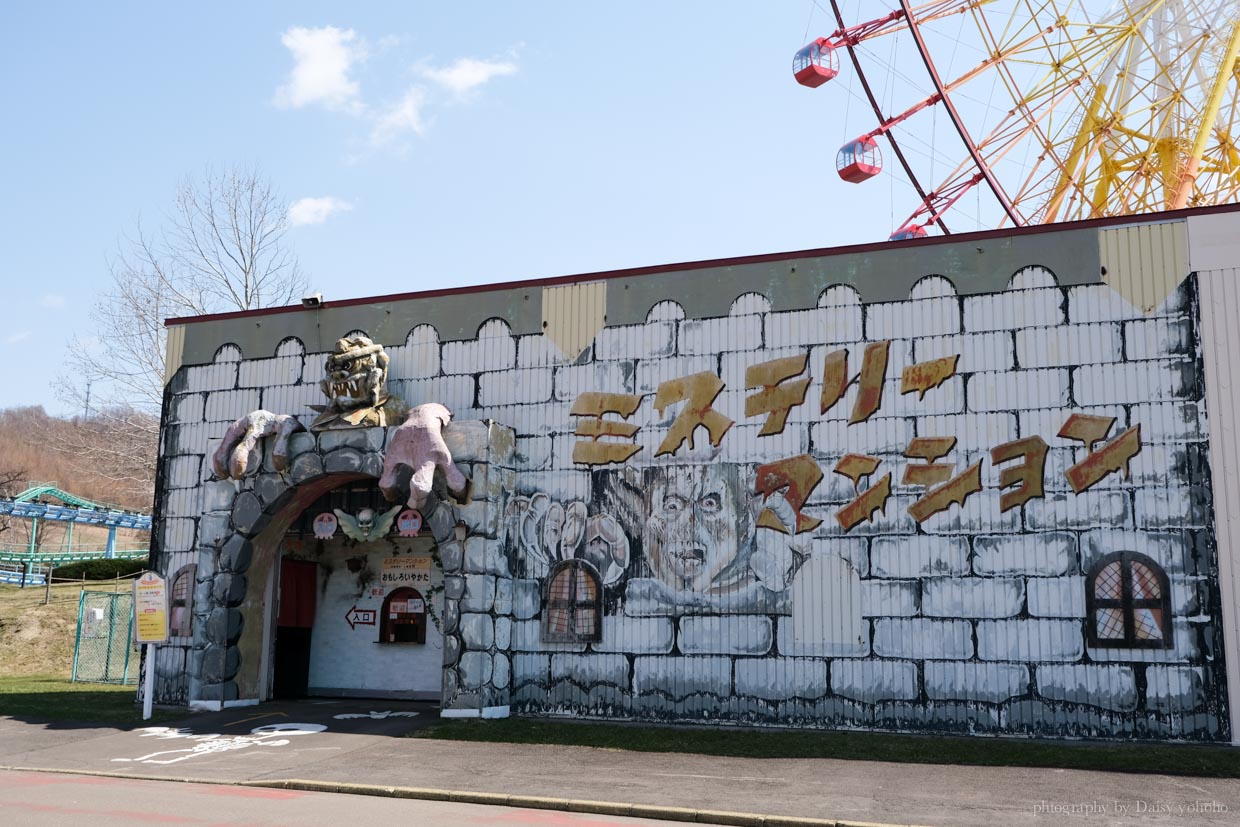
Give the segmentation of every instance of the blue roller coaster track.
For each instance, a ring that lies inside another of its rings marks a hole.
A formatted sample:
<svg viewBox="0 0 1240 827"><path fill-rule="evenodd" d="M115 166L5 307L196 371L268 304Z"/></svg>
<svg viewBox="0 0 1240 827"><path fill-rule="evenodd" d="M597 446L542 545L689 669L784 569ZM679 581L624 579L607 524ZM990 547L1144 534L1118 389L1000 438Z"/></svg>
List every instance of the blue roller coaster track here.
<svg viewBox="0 0 1240 827"><path fill-rule="evenodd" d="M115 546L117 529L151 531L151 516L144 513L90 501L59 489L53 484L40 484L32 486L12 499L0 498L0 515L32 520L31 542L17 546L0 544L0 563L21 563L29 567L55 565L76 561L105 558L135 559L148 556L149 548L119 549ZM44 550L37 543L39 520L68 523L68 540L64 547L53 551ZM104 549L73 548L72 529L77 523L108 528L108 540ZM48 502L49 498L60 502Z"/></svg>

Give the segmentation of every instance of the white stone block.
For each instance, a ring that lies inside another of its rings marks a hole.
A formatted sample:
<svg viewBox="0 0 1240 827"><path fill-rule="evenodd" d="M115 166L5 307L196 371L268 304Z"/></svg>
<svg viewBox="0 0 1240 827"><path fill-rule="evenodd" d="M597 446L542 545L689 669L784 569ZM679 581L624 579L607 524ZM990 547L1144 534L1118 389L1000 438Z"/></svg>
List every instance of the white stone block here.
<svg viewBox="0 0 1240 827"><path fill-rule="evenodd" d="M986 371L1004 371L1014 368L1014 348L1012 334L1008 331L991 332L929 337L915 340L913 344L913 357L919 363L958 355L957 371L962 374Z"/></svg>
<svg viewBox="0 0 1240 827"><path fill-rule="evenodd" d="M303 357L298 355L261 359L246 360L239 363L238 370L238 387L245 388L266 387L276 385L289 385L296 384L302 380L303 364Z"/></svg>
<svg viewBox="0 0 1240 827"><path fill-rule="evenodd" d="M516 343L507 325L499 320L492 320L480 327L478 339L443 343L441 353L441 369L444 374L472 374L514 367L516 357Z"/></svg>
<svg viewBox="0 0 1240 827"><path fill-rule="evenodd" d="M1026 583L1027 605L1029 614L1034 617L1061 618L1084 618L1086 613L1085 608L1085 591L1084 578L1079 576L1048 577L1030 577Z"/></svg>
<svg viewBox="0 0 1240 827"><path fill-rule="evenodd" d="M937 660L958 660L971 658L973 654L972 627L969 622L962 620L936 620L921 618L881 618L874 621L874 637L873 642L875 654L884 657Z"/></svg>
<svg viewBox="0 0 1240 827"><path fill-rule="evenodd" d="M587 688L597 684L606 684L622 688L629 687L629 660L622 654L596 655L558 654L550 658L550 673L552 682L567 679Z"/></svg>
<svg viewBox="0 0 1240 827"><path fill-rule="evenodd" d="M770 651L773 638L771 620L763 616L739 616L685 616L680 619L679 648L683 654L714 654L763 655Z"/></svg>
<svg viewBox="0 0 1240 827"><path fill-rule="evenodd" d="M1020 329L1016 331L1017 357L1022 369L1070 366L1121 361L1123 345L1119 325L1112 323L1098 324L1061 325L1053 327Z"/></svg>
<svg viewBox="0 0 1240 827"><path fill-rule="evenodd" d="M1037 289L1016 290L1010 289L1000 293L964 297L964 327L966 331L1000 331L1062 324L1065 320L1063 306L1065 296L1059 288L1041 288Z"/></svg>
<svg viewBox="0 0 1240 827"><path fill-rule="evenodd" d="M1004 663L945 662L927 661L924 665L925 686L927 695L931 700L956 700L997 703L1026 694L1029 689L1029 669L1023 665Z"/></svg>
<svg viewBox="0 0 1240 827"><path fill-rule="evenodd" d="M1210 492L1204 487L1175 486L1166 488L1140 488L1135 493L1136 526L1147 530L1209 528L1212 522Z"/></svg>
<svg viewBox="0 0 1240 827"><path fill-rule="evenodd" d="M762 347L762 320L760 316L750 315L705 319L684 320L678 324L677 338L677 351L683 355L706 355L738 350L749 351Z"/></svg>
<svg viewBox="0 0 1240 827"><path fill-rule="evenodd" d="M955 296L870 304L865 307L865 338L872 341L888 339L956 334L961 332L961 314L959 301Z"/></svg>
<svg viewBox="0 0 1240 827"><path fill-rule="evenodd" d="M205 406L205 419L209 422L232 422L259 408L260 396L258 390L233 390L208 393Z"/></svg>
<svg viewBox="0 0 1240 827"><path fill-rule="evenodd" d="M737 695L779 701L801 698L810 700L822 697L827 692L827 667L825 661L805 658L784 658L768 657L738 659L735 663L735 687Z"/></svg>
<svg viewBox="0 0 1240 827"><path fill-rule="evenodd" d="M885 580L869 579L861 581L861 592L862 614L867 617L895 617L916 615L918 611L918 580Z"/></svg>
<svg viewBox="0 0 1240 827"><path fill-rule="evenodd" d="M770 313L765 320L765 341L768 348L775 349L784 347L834 343L859 342L863 337L863 320L860 306L821 307L811 310L779 312Z"/></svg>
<svg viewBox="0 0 1240 827"><path fill-rule="evenodd" d="M830 674L831 687L835 694L867 703L875 703L886 700L912 700L918 696L916 667L911 663L902 661L880 661L838 660L831 663Z"/></svg>
<svg viewBox="0 0 1240 827"><path fill-rule="evenodd" d="M1123 298L1116 290L1105 284L1093 284L1067 288L1069 319L1072 323L1118 321L1144 318L1142 311Z"/></svg>
<svg viewBox="0 0 1240 827"><path fill-rule="evenodd" d="M828 456L837 460L845 454L852 453L872 455L901 454L916 435L916 421L911 418L875 418L851 425L846 419L827 420L813 424L810 430L814 455L819 456ZM830 476L830 468L834 466L833 461L822 470ZM845 484L851 489L852 482L844 480Z"/></svg>
<svg viewBox="0 0 1240 827"><path fill-rule="evenodd" d="M514 652L583 652L585 648L585 643L551 643L542 641L541 624L539 620L515 621L512 626L512 634L511 646Z"/></svg>
<svg viewBox="0 0 1240 827"><path fill-rule="evenodd" d="M1195 348L1190 321L1184 317L1169 319L1146 319L1128 322L1123 325L1124 334L1125 356L1127 360L1144 360L1191 354Z"/></svg>
<svg viewBox="0 0 1240 827"><path fill-rule="evenodd" d="M621 615L602 617L602 641L592 644L593 651L635 654L667 654L673 649L674 627L671 619L654 617L629 617Z"/></svg>
<svg viewBox="0 0 1240 827"><path fill-rule="evenodd" d="M640 359L669 357L675 352L675 325L671 322L652 322L646 324L606 327L597 334L594 344L594 355L596 360Z"/></svg>
<svg viewBox="0 0 1240 827"><path fill-rule="evenodd" d="M1076 538L1070 533L1044 533L1040 534L1022 534L1010 537L973 537L973 572L983 575L998 575L1027 574L1033 577L1053 577L1071 572L1076 566Z"/></svg>
<svg viewBox="0 0 1240 827"><path fill-rule="evenodd" d="M1201 402L1181 401L1144 404L1135 404L1131 406L1131 424L1141 424L1143 443L1202 441L1208 437L1203 408Z"/></svg>
<svg viewBox="0 0 1240 827"><path fill-rule="evenodd" d="M569 358L545 335L540 333L516 337L517 346L516 367L521 368L544 367L552 367L570 364ZM590 349L588 348L573 361L579 361L590 358Z"/></svg>
<svg viewBox="0 0 1240 827"><path fill-rule="evenodd" d="M555 433L573 433L578 419L570 415L571 402L550 402L541 404L493 405L477 408L467 405L459 409L453 409L454 419L491 419L512 429L517 436L543 436ZM467 377L454 377L467 382L474 381Z"/></svg>
<svg viewBox="0 0 1240 827"><path fill-rule="evenodd" d="M440 346L438 332L430 325L418 325L411 330L403 345L386 348L390 359L389 368L389 379L405 379L426 378L438 375L440 371Z"/></svg>
<svg viewBox="0 0 1240 827"><path fill-rule="evenodd" d="M550 401L552 395L553 379L552 369L545 368L536 369L516 369L479 374L479 404L483 406L539 403Z"/></svg>
<svg viewBox="0 0 1240 827"><path fill-rule="evenodd" d="M969 551L967 538L959 537L934 537L923 535L905 536L881 536L874 539L871 545L870 563L872 576L886 578L917 578L938 575L963 575L969 572Z"/></svg>
<svg viewBox="0 0 1240 827"><path fill-rule="evenodd" d="M986 460L983 466L984 478L990 466L989 453L992 448L1017 438L1017 414L1008 412L922 416L916 419L917 436L954 436L958 441L950 458L954 458L961 469L969 464L961 459L961 454L982 454ZM901 446L900 453L904 451L905 446ZM971 456L969 462L974 461Z"/></svg>
<svg viewBox="0 0 1240 827"><path fill-rule="evenodd" d="M554 399L561 401L572 402L584 392L595 392L621 394L632 394L634 387L635 364L630 361L614 361L612 362L598 362L584 365L559 367L554 370ZM489 374L482 374L482 381L486 379Z"/></svg>
<svg viewBox="0 0 1240 827"><path fill-rule="evenodd" d="M935 577L923 580L922 611L926 616L953 618L992 618L1011 617L1020 613L1024 599L1023 580L1010 578Z"/></svg>
<svg viewBox="0 0 1240 827"><path fill-rule="evenodd" d="M1193 710L1201 706L1205 700L1203 685L1204 679L1204 670L1199 667L1150 665L1146 669L1146 707L1154 712L1174 714Z"/></svg>
<svg viewBox="0 0 1240 827"><path fill-rule="evenodd" d="M166 489L192 488L197 486L201 479L201 465L204 458L194 455L167 457L164 475L164 484Z"/></svg>
<svg viewBox="0 0 1240 827"><path fill-rule="evenodd" d="M268 387L261 389L259 408L278 414L305 415L317 416L308 405L325 405L328 401L316 382L299 385Z"/></svg>
<svg viewBox="0 0 1240 827"><path fill-rule="evenodd" d="M190 366L185 368L185 392L191 392L218 391L236 388L238 365L234 362L227 363Z"/></svg>
<svg viewBox="0 0 1240 827"><path fill-rule="evenodd" d="M391 383L393 390L411 407L432 402L445 405L455 413L473 406L475 399L475 379L471 376L441 376L431 378L399 381ZM455 418L463 419L468 417L459 415ZM550 395L549 380L548 382L548 398Z"/></svg>
<svg viewBox="0 0 1240 827"><path fill-rule="evenodd" d="M1159 360L1107 365L1090 365L1072 369L1073 391L1076 403L1083 405L1097 405L1146 402L1189 398L1194 394L1197 373L1193 363L1188 361Z"/></svg>
<svg viewBox="0 0 1240 827"><path fill-rule="evenodd" d="M969 409L973 411L1006 411L1033 408L1065 408L1068 404L1068 371L1063 369L1048 369L1044 370L1021 370L1005 372L977 373L968 377L967 388Z"/></svg>
<svg viewBox="0 0 1240 827"><path fill-rule="evenodd" d="M198 393L182 394L175 397L171 406L172 411L169 422L179 424L197 423L203 421L205 400L204 394Z"/></svg>
<svg viewBox="0 0 1240 827"><path fill-rule="evenodd" d="M1036 531L1043 531L1059 529L1086 529L1106 526L1119 528L1132 526L1132 515L1128 498L1124 492L1101 490L1088 490L1079 494L1061 493L1048 493L1044 498L1030 500L1024 507L1027 528Z"/></svg>
<svg viewBox="0 0 1240 827"><path fill-rule="evenodd" d="M1052 700L1086 704L1093 706L1122 711L1132 710L1136 707L1137 694L1134 674L1132 668L1122 666L1073 664L1069 665L1044 665L1037 668L1036 678L1039 695Z"/></svg>
<svg viewBox="0 0 1240 827"><path fill-rule="evenodd" d="M633 681L634 691L640 693L658 691L668 695L676 701L694 694L702 693L725 697L732 694L731 659L726 657L704 657L640 656L634 659Z"/></svg>
<svg viewBox="0 0 1240 827"><path fill-rule="evenodd" d="M978 656L981 660L1033 662L1077 661L1084 653L1084 641L1083 628L1079 621L1046 619L1007 619L1003 620L978 620L976 629Z"/></svg>

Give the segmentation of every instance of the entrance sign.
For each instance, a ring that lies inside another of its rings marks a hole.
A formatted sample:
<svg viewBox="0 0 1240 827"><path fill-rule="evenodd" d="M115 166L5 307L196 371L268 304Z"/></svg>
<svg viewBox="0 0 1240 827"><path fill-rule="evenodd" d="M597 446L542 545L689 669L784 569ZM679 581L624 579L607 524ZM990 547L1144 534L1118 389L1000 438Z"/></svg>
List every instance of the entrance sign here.
<svg viewBox="0 0 1240 827"><path fill-rule="evenodd" d="M381 566L380 582L387 589L405 586L430 586L431 559L429 556L404 556L383 559Z"/></svg>
<svg viewBox="0 0 1240 827"><path fill-rule="evenodd" d="M167 582L155 572L146 571L134 583L135 639L137 643L165 643L168 639Z"/></svg>

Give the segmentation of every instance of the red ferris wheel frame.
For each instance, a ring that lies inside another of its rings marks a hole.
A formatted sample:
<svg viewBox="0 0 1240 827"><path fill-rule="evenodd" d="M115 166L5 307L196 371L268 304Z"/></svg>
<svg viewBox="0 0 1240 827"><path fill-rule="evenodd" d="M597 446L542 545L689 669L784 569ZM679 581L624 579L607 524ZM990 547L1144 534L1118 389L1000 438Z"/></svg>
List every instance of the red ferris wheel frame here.
<svg viewBox="0 0 1240 827"><path fill-rule="evenodd" d="M897 235L916 226L937 224L944 234L950 234L942 215L976 184L985 181L996 200L1016 227L1024 224L1008 197L981 156L950 95L950 89L943 83L920 30L920 22L906 0L900 0L900 7L882 18L849 27L845 24L838 0L830 0L838 28L832 39L847 49L849 57L880 127L872 133L885 136L921 201L917 209L892 235ZM935 90L935 94L922 105L942 102L977 172L971 175L957 176L938 190L926 190L903 153L892 128L896 122L884 115L854 48L863 38L902 25L908 28Z"/></svg>

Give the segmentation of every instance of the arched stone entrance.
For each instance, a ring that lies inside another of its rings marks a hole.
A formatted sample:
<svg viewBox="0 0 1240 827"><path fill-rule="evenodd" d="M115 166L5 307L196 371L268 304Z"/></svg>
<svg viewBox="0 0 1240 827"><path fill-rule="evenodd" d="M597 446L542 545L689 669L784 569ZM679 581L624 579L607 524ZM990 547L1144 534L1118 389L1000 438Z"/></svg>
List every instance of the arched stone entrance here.
<svg viewBox="0 0 1240 827"><path fill-rule="evenodd" d="M276 571L281 540L293 521L325 492L350 481L378 478L382 471L384 446L393 429L371 428L294 434L290 440L288 471L276 473L269 444L257 472L240 480L213 480L201 484L203 510L198 522L199 555L193 642L186 661L190 706L211 709L262 702L271 696ZM442 711L447 716L499 716L507 713L510 672L512 567L504 552L503 521L504 496L514 482L512 431L489 422L469 421L449 424L443 434L458 468L474 483L469 504L455 503L439 479L421 512L436 545L444 576Z"/></svg>

